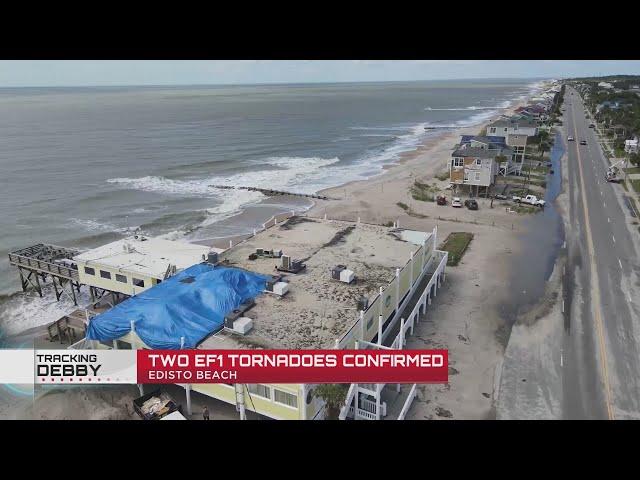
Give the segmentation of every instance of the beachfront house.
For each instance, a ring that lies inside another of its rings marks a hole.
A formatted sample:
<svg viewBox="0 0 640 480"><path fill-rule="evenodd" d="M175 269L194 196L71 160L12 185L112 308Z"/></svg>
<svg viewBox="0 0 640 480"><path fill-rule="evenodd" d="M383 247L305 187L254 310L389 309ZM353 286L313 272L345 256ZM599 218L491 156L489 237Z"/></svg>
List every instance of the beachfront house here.
<svg viewBox="0 0 640 480"><path fill-rule="evenodd" d="M496 136L504 136L505 138L510 134L523 134L531 137L537 135L538 131L537 123L534 119L504 117L495 121L487 126L487 135Z"/></svg>
<svg viewBox="0 0 640 480"><path fill-rule="evenodd" d="M496 177L502 169L508 170L512 162L513 150L505 144L502 136L502 142L492 142L486 137L478 137L468 141L464 138L459 147L453 152L449 167L450 173L450 181L456 189L465 185L469 186L469 191L479 195L481 186L486 196L490 188L495 183Z"/></svg>
<svg viewBox="0 0 640 480"><path fill-rule="evenodd" d="M484 136L462 135L460 145L494 151L499 158L498 163L498 174L504 176L514 174L519 174L522 168L526 149L527 139L527 135L521 134L510 134L506 136Z"/></svg>
<svg viewBox="0 0 640 480"><path fill-rule="evenodd" d="M424 318L444 279L448 253L438 250L437 228L426 232L369 224L308 217L288 217L284 216L224 251L218 263L200 262L174 275L88 321L86 338L74 348L112 349L336 349L397 349L406 345L405 337L413 333L415 323ZM315 384L262 384L192 383L179 385L185 390L186 413L192 415L191 395L204 395L235 405L242 419L249 410L268 418L293 420L324 419L324 402L314 395ZM403 419L416 395L416 385L350 384L340 419ZM305 268L297 273L274 271L274 265L289 265L292 258L305 258ZM358 281L337 280L332 269L344 264ZM273 257L273 251L283 252L281 257Z"/></svg>
<svg viewBox="0 0 640 480"><path fill-rule="evenodd" d="M520 174L524 161L526 153L526 147L528 139L528 135L520 133L522 134L508 134L506 138L506 145L512 149L512 156L508 165L507 168L500 173L504 175L516 174Z"/></svg>
<svg viewBox="0 0 640 480"><path fill-rule="evenodd" d="M624 151L627 153L638 153L639 150L638 145L639 141L637 136L632 139L625 140L625 144Z"/></svg>
<svg viewBox="0 0 640 480"><path fill-rule="evenodd" d="M81 253L73 258L78 267L79 283L90 286L92 297L97 290L100 296L103 292L123 294L127 296L136 295L157 284L172 274L206 259L210 251L222 252L222 250L189 243L135 235Z"/></svg>

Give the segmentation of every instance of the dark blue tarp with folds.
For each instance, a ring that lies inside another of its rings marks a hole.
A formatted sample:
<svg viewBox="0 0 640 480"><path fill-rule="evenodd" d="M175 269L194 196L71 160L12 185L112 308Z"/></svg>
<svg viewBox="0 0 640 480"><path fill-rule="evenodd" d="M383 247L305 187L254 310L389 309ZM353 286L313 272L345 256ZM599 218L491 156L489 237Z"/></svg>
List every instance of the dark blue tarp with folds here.
<svg viewBox="0 0 640 480"><path fill-rule="evenodd" d="M128 299L106 312L93 318L89 325L86 338L91 340L110 341L119 338L131 331L131 321L135 322L135 332L145 344L154 349L179 349L181 345L181 337L184 337L184 348L193 348L208 335L223 326L225 316L247 300L255 297L263 292L268 276L233 268L217 267L204 262L190 267L155 286L135 296Z"/></svg>

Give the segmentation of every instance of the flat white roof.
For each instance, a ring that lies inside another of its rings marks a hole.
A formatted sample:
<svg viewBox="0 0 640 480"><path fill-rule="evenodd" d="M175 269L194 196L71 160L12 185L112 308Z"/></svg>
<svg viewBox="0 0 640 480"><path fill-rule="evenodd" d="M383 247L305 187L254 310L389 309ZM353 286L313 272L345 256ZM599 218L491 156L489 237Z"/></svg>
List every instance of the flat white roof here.
<svg viewBox="0 0 640 480"><path fill-rule="evenodd" d="M221 252L222 250L205 246L156 238L140 236L136 237L127 237L82 253L74 257L75 261L83 262L89 265L103 266L122 271L137 273L155 278L162 278L169 265L174 265L179 270L183 269L203 261L203 254L205 259L209 251Z"/></svg>

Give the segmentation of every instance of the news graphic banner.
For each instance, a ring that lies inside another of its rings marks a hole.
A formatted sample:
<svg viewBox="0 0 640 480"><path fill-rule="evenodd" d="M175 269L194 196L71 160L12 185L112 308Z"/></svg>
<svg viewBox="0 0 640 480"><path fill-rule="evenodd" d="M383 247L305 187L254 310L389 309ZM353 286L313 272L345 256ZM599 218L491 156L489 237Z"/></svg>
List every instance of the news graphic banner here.
<svg viewBox="0 0 640 480"><path fill-rule="evenodd" d="M448 352L444 350L215 350L0 350L0 383L85 385L90 384L156 384L187 383L417 383L448 383Z"/></svg>

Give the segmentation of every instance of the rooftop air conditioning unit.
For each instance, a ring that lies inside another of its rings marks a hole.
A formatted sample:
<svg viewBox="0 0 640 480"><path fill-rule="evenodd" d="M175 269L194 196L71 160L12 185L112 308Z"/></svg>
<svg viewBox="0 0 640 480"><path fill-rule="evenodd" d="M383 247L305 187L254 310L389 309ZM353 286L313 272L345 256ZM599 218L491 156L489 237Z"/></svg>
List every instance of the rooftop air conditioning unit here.
<svg viewBox="0 0 640 480"><path fill-rule="evenodd" d="M241 317L235 320L233 324L233 328L234 332L244 335L248 333L253 327L253 322L251 318L247 317Z"/></svg>
<svg viewBox="0 0 640 480"><path fill-rule="evenodd" d="M331 278L336 280L340 280L340 275L342 271L346 269L346 265L338 265L334 267L333 267L331 271Z"/></svg>
<svg viewBox="0 0 640 480"><path fill-rule="evenodd" d="M340 281L348 284L352 283L355 279L355 274L352 270L345 269L340 272Z"/></svg>
<svg viewBox="0 0 640 480"><path fill-rule="evenodd" d="M273 293L280 296L284 296L289 290L289 284L286 282L278 282L273 285Z"/></svg>
<svg viewBox="0 0 640 480"><path fill-rule="evenodd" d="M227 328L232 329L234 328L234 322L239 319L242 315L243 311L239 309L235 309L225 316L224 322L224 326Z"/></svg>
<svg viewBox="0 0 640 480"><path fill-rule="evenodd" d="M291 257L286 255L283 255L279 258L281 258L281 268L285 270L290 270L291 268Z"/></svg>
<svg viewBox="0 0 640 480"><path fill-rule="evenodd" d="M214 265L217 265L218 261L218 253L216 252L209 252L208 255L207 259L207 263Z"/></svg>

